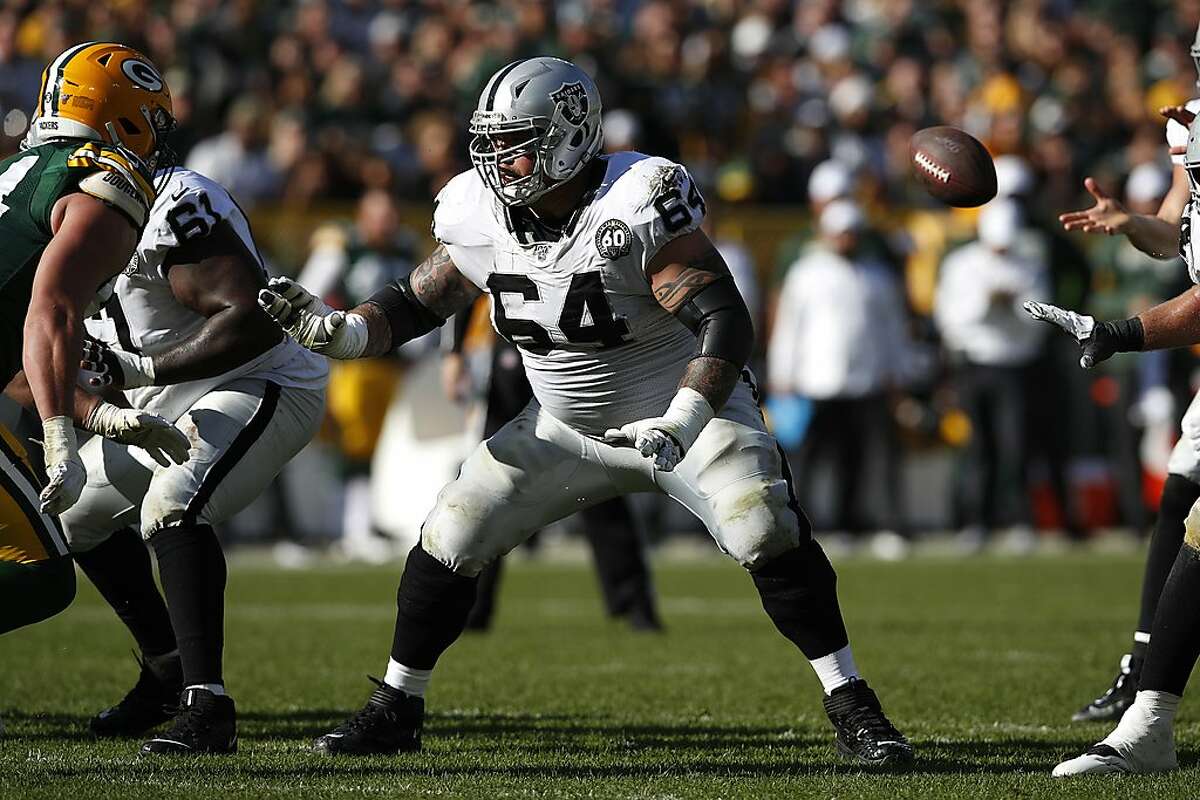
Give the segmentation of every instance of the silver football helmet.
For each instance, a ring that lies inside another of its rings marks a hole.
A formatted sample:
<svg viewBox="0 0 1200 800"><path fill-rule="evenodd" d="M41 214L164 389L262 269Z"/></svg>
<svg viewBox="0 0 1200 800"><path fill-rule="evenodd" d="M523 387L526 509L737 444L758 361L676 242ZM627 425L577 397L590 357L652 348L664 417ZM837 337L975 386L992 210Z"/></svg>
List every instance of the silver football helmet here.
<svg viewBox="0 0 1200 800"><path fill-rule="evenodd" d="M1200 198L1200 115L1194 118L1189 127L1187 144L1183 164L1188 176L1191 194L1193 201Z"/></svg>
<svg viewBox="0 0 1200 800"><path fill-rule="evenodd" d="M601 102L598 90L589 75L572 63L552 57L536 57L509 64L495 73L485 85L470 123L471 141L469 147L472 163L484 181L506 206L528 205L550 190L578 174L600 150L602 142ZM505 181L499 166L523 155L532 156L535 166L528 177Z"/></svg>

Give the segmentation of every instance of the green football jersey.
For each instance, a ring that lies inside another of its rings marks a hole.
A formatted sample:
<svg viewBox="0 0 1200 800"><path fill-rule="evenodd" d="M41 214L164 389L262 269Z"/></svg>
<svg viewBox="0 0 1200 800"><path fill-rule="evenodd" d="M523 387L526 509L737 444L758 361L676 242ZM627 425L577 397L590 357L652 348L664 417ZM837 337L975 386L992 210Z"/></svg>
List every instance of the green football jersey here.
<svg viewBox="0 0 1200 800"><path fill-rule="evenodd" d="M43 252L52 237L51 212L58 199L75 192L83 192L96 197L122 213L138 231L143 226L154 200L154 188L120 151L99 143L75 141L62 141L23 150L0 162L0 389L21 369L23 328L30 301L34 275Z"/></svg>

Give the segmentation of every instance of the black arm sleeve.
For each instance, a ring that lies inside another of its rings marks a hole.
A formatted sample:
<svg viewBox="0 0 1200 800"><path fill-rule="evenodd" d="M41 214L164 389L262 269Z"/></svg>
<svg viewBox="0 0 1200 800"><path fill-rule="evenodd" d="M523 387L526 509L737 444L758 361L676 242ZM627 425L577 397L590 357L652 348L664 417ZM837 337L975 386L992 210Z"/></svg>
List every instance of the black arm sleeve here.
<svg viewBox="0 0 1200 800"><path fill-rule="evenodd" d="M475 309L475 302L469 307L455 314L450 338L443 335L443 351L449 353L462 354L467 334Z"/></svg>
<svg viewBox="0 0 1200 800"><path fill-rule="evenodd" d="M744 367L754 350L754 330L751 316L731 276L725 275L699 290L682 305L676 314L677 318L697 335L699 347L697 356L708 356L730 361L740 367Z"/></svg>
<svg viewBox="0 0 1200 800"><path fill-rule="evenodd" d="M392 337L391 348L394 349L407 342L442 326L446 320L431 311L418 300L411 289L409 277L406 276L387 285L372 295L367 301L379 307L383 312L390 325Z"/></svg>

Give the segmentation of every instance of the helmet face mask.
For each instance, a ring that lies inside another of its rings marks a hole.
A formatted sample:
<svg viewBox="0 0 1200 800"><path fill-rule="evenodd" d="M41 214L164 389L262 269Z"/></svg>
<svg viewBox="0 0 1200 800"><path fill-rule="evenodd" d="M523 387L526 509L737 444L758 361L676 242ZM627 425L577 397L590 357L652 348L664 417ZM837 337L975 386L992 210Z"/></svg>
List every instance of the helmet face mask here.
<svg viewBox="0 0 1200 800"><path fill-rule="evenodd" d="M1196 86L1200 87L1200 24L1198 26L1195 38L1190 48L1190 54L1197 72Z"/></svg>
<svg viewBox="0 0 1200 800"><path fill-rule="evenodd" d="M1188 177L1191 200L1195 203L1200 199L1200 116L1196 116L1189 127L1189 134L1183 164Z"/></svg>
<svg viewBox="0 0 1200 800"><path fill-rule="evenodd" d="M602 143L600 95L590 77L573 64L556 58L539 57L509 64L494 74L485 86L470 124L470 154L473 165L491 191L506 206L528 205L579 173L599 151ZM532 159L532 169L528 175L513 177L500 167L523 157Z"/></svg>
<svg viewBox="0 0 1200 800"><path fill-rule="evenodd" d="M470 129L472 136L469 148L472 163L491 190L507 205L525 205L537 199L548 189L546 177L542 169L542 141L544 137L543 127L533 120L512 122L477 120L480 112L475 112ZM502 164L508 164L522 157L529 157L534 165L527 176L508 178L500 168Z"/></svg>

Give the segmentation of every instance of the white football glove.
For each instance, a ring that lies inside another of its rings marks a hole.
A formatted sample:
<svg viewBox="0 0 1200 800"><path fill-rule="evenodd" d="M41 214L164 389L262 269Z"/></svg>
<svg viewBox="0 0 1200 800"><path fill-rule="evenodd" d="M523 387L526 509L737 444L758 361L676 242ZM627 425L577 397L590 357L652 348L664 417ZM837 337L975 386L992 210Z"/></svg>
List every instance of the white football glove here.
<svg viewBox="0 0 1200 800"><path fill-rule="evenodd" d="M616 429L609 429L603 436L604 442L616 446L633 446L644 456L652 460L655 468L661 471L672 471L684 457L715 413L704 396L687 386L679 390L663 416L634 421Z"/></svg>
<svg viewBox="0 0 1200 800"><path fill-rule="evenodd" d="M182 464L189 459L189 441L186 435L166 419L138 409L122 408L108 402L101 402L95 407L82 424L83 428L104 437L123 444L136 446L144 450L161 466L168 467L173 463Z"/></svg>
<svg viewBox="0 0 1200 800"><path fill-rule="evenodd" d="M1052 323L1075 338L1081 348L1080 366L1087 370L1122 350L1113 334L1110 323L1097 323L1094 317L1045 303L1028 301L1023 304L1026 311L1033 319Z"/></svg>
<svg viewBox="0 0 1200 800"><path fill-rule="evenodd" d="M131 353L90 337L85 337L77 382L86 391L95 394L110 386L121 389L154 385L155 371L152 357Z"/></svg>
<svg viewBox="0 0 1200 800"><path fill-rule="evenodd" d="M40 508L43 513L60 514L72 506L79 498L86 484L86 470L78 454L76 435L72 420L66 416L57 416L43 420L43 449L47 483L40 494Z"/></svg>
<svg viewBox="0 0 1200 800"><path fill-rule="evenodd" d="M359 358L366 349L368 334L366 321L361 315L333 310L297 283L287 278L272 278L267 289L259 290L258 304L290 335L305 348L331 358L342 359Z"/></svg>

